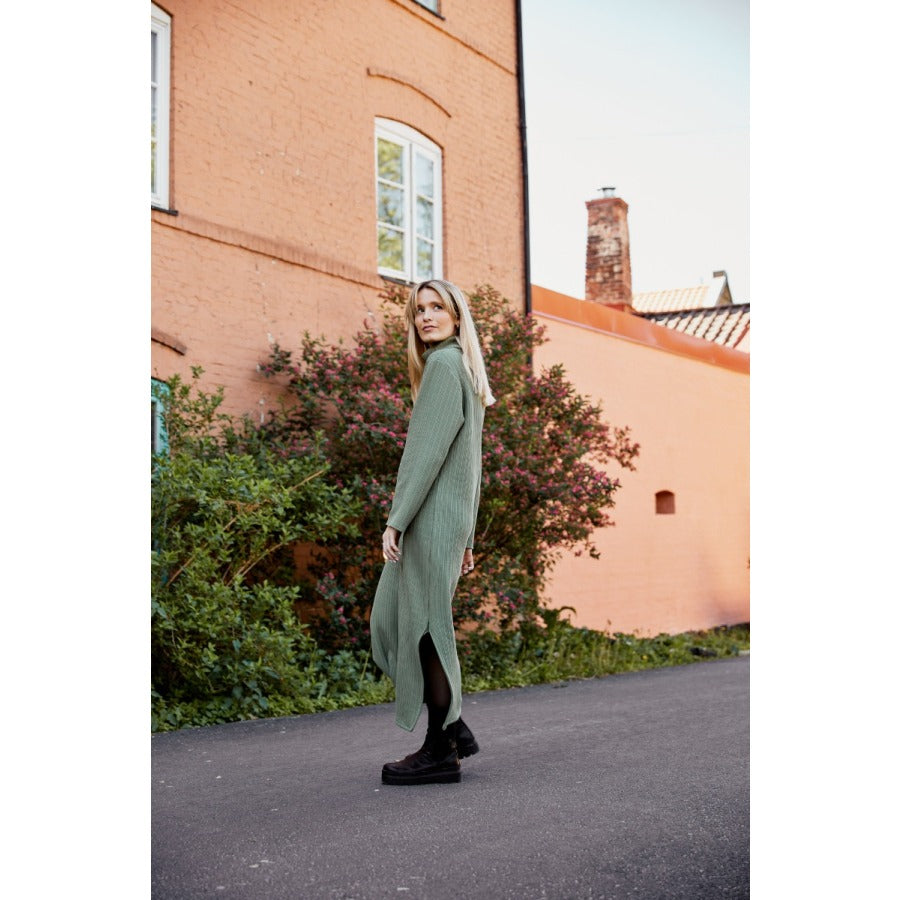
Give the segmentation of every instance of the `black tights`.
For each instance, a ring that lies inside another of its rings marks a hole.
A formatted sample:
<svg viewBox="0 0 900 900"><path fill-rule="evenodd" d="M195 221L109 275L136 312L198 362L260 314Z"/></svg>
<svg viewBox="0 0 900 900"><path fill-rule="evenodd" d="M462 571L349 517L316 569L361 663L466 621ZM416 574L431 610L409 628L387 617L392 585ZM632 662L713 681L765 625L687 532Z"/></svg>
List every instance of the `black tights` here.
<svg viewBox="0 0 900 900"><path fill-rule="evenodd" d="M440 734L442 728L451 704L451 692L448 680L430 634L426 632L419 643L419 654L424 680L424 698L428 713L428 732L435 735Z"/></svg>

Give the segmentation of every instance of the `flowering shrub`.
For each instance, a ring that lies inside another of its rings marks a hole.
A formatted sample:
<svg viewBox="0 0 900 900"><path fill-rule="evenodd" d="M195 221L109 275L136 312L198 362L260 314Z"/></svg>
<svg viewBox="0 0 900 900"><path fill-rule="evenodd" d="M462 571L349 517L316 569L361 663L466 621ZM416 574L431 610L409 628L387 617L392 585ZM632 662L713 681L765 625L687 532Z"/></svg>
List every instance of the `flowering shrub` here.
<svg viewBox="0 0 900 900"><path fill-rule="evenodd" d="M483 480L475 543L476 570L460 581L453 607L456 623L495 624L505 629L541 614L540 592L553 565L566 548L598 556L592 537L596 529L613 524L609 514L620 482L605 471L610 460L629 470L639 450L626 428L613 428L603 420L601 407L575 391L560 365L535 373L531 362L534 349L545 341L544 330L532 317L523 316L493 289L484 285L470 294L470 306L479 330L488 374L497 402L486 410L483 440ZM261 371L284 382L290 396L284 410L262 428L262 437L288 456L308 454L317 433L335 485L349 489L363 509L355 522L359 536L339 535L320 547L310 567L326 610L316 622L320 642L332 647L368 642L368 614L382 566L381 544L411 409L406 359L405 290L388 288L382 330L358 333L354 346L330 345L306 334L297 353L276 346Z"/></svg>

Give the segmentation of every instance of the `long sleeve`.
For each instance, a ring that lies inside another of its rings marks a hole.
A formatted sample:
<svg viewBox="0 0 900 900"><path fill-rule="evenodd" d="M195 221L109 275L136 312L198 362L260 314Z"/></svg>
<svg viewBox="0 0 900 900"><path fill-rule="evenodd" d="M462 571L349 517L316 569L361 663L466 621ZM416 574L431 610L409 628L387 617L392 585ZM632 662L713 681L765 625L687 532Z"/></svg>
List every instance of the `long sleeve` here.
<svg viewBox="0 0 900 900"><path fill-rule="evenodd" d="M418 396L413 409L404 450L399 467L393 502L387 524L402 532L407 529L425 500L445 460L455 437L464 423L462 387L456 367L440 353L435 353L426 363Z"/></svg>

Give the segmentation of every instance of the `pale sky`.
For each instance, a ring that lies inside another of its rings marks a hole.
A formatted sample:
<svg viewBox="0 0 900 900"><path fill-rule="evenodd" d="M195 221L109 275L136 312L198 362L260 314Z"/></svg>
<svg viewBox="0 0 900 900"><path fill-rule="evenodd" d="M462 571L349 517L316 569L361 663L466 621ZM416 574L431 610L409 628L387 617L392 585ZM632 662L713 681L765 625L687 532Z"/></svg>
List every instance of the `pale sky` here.
<svg viewBox="0 0 900 900"><path fill-rule="evenodd" d="M609 185L628 203L633 287L635 292L692 286L710 278L714 270L726 270L735 302L750 302L749 249L749 1L739 0L522 0L533 283L583 299L587 215L584 203Z"/></svg>

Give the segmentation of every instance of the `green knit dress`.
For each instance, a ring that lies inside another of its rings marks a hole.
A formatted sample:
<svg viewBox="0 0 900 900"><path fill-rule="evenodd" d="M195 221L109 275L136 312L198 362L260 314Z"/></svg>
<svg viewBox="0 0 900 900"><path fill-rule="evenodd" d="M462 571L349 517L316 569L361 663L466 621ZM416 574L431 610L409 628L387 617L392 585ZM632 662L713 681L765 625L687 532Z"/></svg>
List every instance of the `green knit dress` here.
<svg viewBox="0 0 900 900"><path fill-rule="evenodd" d="M425 365L419 393L414 405L387 524L400 531L401 561L385 563L377 588L370 619L373 660L395 683L397 725L409 731L414 730L423 702L424 681L418 652L419 640L429 632L451 687L451 704L444 726L459 719L461 706L461 677L452 616L452 600L458 581L465 548L473 546L481 479L481 443L484 409L467 373L457 337L452 337L424 351Z"/></svg>

